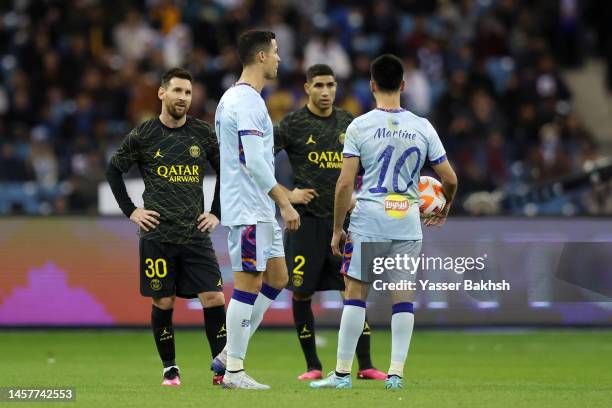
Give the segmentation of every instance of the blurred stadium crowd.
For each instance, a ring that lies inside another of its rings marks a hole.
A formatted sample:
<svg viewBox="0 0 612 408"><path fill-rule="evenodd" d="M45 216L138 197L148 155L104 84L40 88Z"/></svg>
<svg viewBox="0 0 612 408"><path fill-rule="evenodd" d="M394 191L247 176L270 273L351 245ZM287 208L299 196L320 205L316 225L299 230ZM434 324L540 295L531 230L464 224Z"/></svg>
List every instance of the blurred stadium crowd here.
<svg viewBox="0 0 612 408"><path fill-rule="evenodd" d="M339 80L337 104L357 115L373 107L369 87L369 62L382 52L394 52L405 60L407 89L403 95L404 107L430 119L441 136L460 179L458 213L470 208L461 204L474 191L511 191L576 173L599 155L597 146L582 120L574 112L571 93L560 74L560 66L580 67L586 56L584 40L587 33L594 39L595 51L609 57L612 45L607 30L608 18L596 9L599 2L498 0L422 1L229 0L53 1L3 0L0 11L0 214L28 213L33 214L97 213L97 185L104 180L104 166L122 137L137 123L159 113L158 89L160 74L169 67L182 66L194 73L194 97L190 114L212 122L217 101L225 89L235 82L241 68L233 45L238 34L249 28L268 28L276 33L282 59L279 79L263 92L273 121L303 104L304 68L319 61L332 65ZM602 212L601 205L592 208L580 199L569 213ZM553 212L564 212L558 205Z"/></svg>

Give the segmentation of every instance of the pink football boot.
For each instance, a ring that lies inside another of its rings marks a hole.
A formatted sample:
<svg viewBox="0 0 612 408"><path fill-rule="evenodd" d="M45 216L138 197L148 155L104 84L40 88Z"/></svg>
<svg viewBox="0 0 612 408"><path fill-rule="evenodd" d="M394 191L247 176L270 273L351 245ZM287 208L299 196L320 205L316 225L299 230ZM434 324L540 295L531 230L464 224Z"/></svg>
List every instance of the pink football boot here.
<svg viewBox="0 0 612 408"><path fill-rule="evenodd" d="M297 379L303 381L321 379L323 378L321 369L320 371L315 369L314 370L310 370L304 373L297 377Z"/></svg>

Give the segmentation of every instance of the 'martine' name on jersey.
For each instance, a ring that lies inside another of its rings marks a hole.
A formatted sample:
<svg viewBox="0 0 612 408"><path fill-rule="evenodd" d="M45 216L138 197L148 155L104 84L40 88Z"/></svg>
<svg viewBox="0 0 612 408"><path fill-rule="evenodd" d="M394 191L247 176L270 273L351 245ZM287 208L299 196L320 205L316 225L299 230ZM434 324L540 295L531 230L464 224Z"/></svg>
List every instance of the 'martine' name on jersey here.
<svg viewBox="0 0 612 408"><path fill-rule="evenodd" d="M445 151L438 135L428 120L417 116L403 109L391 110L375 109L355 119L347 128L343 153L344 157L359 157L362 168L359 173L363 178L357 194L357 205L351 215L349 231L368 236L399 240L418 240L422 239L418 201L418 183L421 169L427 158L433 164L438 164L446 160Z"/></svg>
<svg viewBox="0 0 612 408"><path fill-rule="evenodd" d="M264 144L264 159L274 175L274 159L273 150L274 146L273 131L273 126L263 99L259 93L248 84L237 84L225 92L220 101L215 116L215 126L219 144L221 160L221 223L226 226L245 225L253 225L259 222L273 222L275 218L275 207L274 202L270 196L258 186L251 176L246 166L241 137L262 137Z"/></svg>

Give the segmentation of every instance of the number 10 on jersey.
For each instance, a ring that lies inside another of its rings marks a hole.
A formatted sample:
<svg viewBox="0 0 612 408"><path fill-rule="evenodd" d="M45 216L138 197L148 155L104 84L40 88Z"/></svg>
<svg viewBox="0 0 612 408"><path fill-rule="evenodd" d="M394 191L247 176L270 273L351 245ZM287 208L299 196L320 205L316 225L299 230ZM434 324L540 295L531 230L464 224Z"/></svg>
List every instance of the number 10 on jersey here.
<svg viewBox="0 0 612 408"><path fill-rule="evenodd" d="M421 153L419 149L413 146L403 151L402 153L396 161L393 170L393 175L392 182L394 193L405 193L414 183L414 177L419 169L421 161ZM388 189L384 185L386 175L396 146L388 145L379 157L377 161L383 161L377 184L376 186L369 189L369 192L374 193L387 193ZM412 154L415 154L417 159L415 165L410 174L410 180L404 188L400 188L399 183L400 173L406 161Z"/></svg>

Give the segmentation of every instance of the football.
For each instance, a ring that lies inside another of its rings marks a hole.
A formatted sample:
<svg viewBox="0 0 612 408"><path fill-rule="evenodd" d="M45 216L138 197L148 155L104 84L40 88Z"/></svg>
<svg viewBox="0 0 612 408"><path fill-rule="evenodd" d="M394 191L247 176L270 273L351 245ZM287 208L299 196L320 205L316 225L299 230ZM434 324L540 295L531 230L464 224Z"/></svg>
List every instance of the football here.
<svg viewBox="0 0 612 408"><path fill-rule="evenodd" d="M442 188L442 184L435 178L428 176L421 176L419 180L419 209L421 214L426 216L437 213L443 209L446 203L446 200Z"/></svg>

